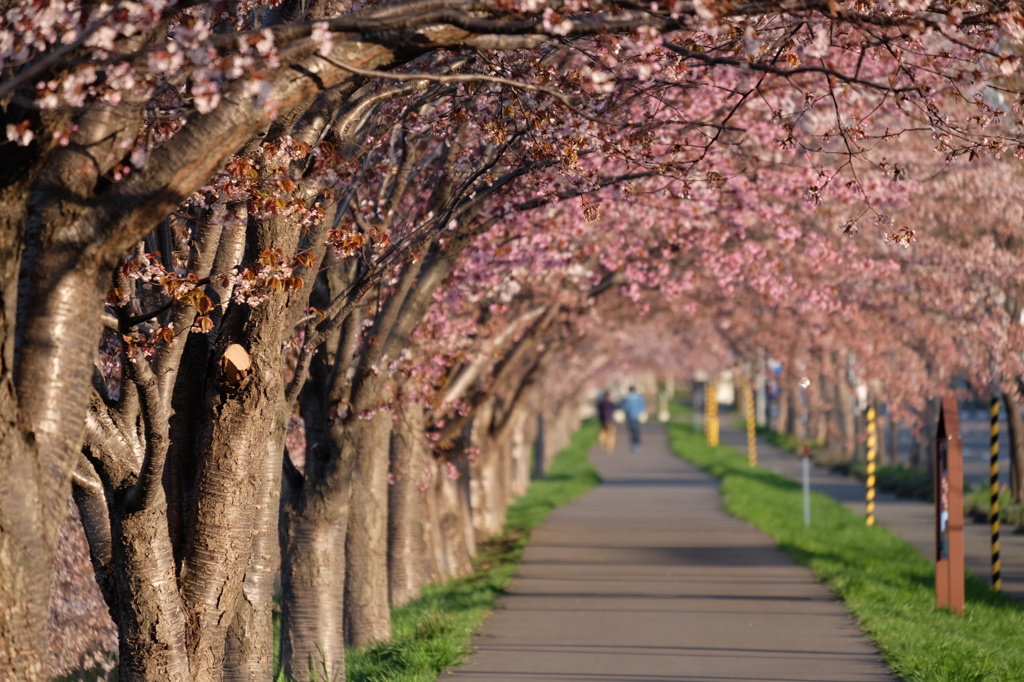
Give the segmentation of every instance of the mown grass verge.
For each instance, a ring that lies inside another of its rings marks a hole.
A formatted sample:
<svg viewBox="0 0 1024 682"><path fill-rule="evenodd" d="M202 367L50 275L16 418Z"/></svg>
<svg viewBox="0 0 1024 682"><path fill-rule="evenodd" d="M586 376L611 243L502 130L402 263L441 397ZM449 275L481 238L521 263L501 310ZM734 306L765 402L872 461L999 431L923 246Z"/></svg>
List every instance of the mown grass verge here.
<svg viewBox="0 0 1024 682"><path fill-rule="evenodd" d="M876 483L878 488L883 491L892 493L901 498L933 501L934 496L932 476L927 472L900 466L885 465L876 468ZM865 482L867 477L867 467L866 462L858 460L835 463L829 468L833 471Z"/></svg>
<svg viewBox="0 0 1024 682"><path fill-rule="evenodd" d="M899 466L884 465L876 467L876 484L879 490L892 493L898 497L931 501L933 497L933 485L931 476L926 472ZM790 435L779 433L767 427L757 427L757 435L768 442L788 452L798 453L803 445L802 441ZM866 462L859 460L819 463L840 474L865 481L867 476L866 469ZM816 448L820 448L822 444L813 442L808 444L814 457Z"/></svg>
<svg viewBox="0 0 1024 682"><path fill-rule="evenodd" d="M587 459L587 453L597 440L598 426L589 420L574 436L570 444L554 460L545 478L533 481L525 495L515 502L509 510L504 534L479 547L475 573L469 577L426 588L421 599L392 613L393 641L364 650L349 650L346 662L348 682L414 682L435 680L439 674L463 661L469 653L471 636L479 627L493 607L496 597L503 592L517 565L532 529L541 523L551 510L578 497L598 484L601 480Z"/></svg>
<svg viewBox="0 0 1024 682"><path fill-rule="evenodd" d="M965 495L965 512L976 522L988 523L991 506L991 498L989 486L979 486L967 491ZM1024 505L1015 502L1010 491L1004 488L999 491L999 514L1001 523L1010 528L1016 527L1015 532L1019 533L1024 532Z"/></svg>
<svg viewBox="0 0 1024 682"><path fill-rule="evenodd" d="M820 447L821 444L817 442L807 442L788 434L780 433L766 426L757 426L756 431L757 435L773 445L782 449L797 453L805 443L812 448ZM746 428L744 420L742 428Z"/></svg>
<svg viewBox="0 0 1024 682"><path fill-rule="evenodd" d="M798 562L808 566L842 598L867 635L876 642L893 672L906 682L974 682L1022 679L1024 668L1024 612L1009 598L993 591L983 582L968 575L966 612L963 618L935 610L934 565L885 528L865 526L863 520L824 495L813 494L811 527L803 527L801 486L766 470L748 468L746 456L726 446L712 448L685 423L669 424L670 443L678 454L722 480L721 492L727 510L767 533Z"/></svg>

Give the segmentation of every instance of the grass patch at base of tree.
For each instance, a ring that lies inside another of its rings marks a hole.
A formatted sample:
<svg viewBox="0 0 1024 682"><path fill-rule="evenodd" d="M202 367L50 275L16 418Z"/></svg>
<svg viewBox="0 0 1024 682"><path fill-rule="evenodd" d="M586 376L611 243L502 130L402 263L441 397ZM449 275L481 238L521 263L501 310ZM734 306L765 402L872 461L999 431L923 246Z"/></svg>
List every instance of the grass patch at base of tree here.
<svg viewBox="0 0 1024 682"><path fill-rule="evenodd" d="M598 484L600 479L588 460L587 453L596 442L598 429L595 422L589 421L574 435L570 444L556 456L545 478L532 481L526 493L508 509L505 534L478 547L475 573L469 577L453 580L443 585L426 587L420 599L392 613L393 641L363 650L349 650L346 661L348 682L394 682L433 681L446 670L464 661L470 651L470 638L488 615L513 574L533 528L542 523L550 511L578 497Z"/></svg>
<svg viewBox="0 0 1024 682"><path fill-rule="evenodd" d="M967 606L963 617L935 610L934 565L884 527L865 527L863 518L846 510L828 496L812 493L812 526L803 526L801 490L799 484L762 469L748 467L746 456L727 446L711 447L686 424L669 424L670 445L683 457L720 479L722 496L727 510L770 535L796 561L808 567L841 598L867 635L875 641L893 672L906 682L973 682L1020 679L1024 668L1024 612L1010 598L995 592L974 576L967 575Z"/></svg>

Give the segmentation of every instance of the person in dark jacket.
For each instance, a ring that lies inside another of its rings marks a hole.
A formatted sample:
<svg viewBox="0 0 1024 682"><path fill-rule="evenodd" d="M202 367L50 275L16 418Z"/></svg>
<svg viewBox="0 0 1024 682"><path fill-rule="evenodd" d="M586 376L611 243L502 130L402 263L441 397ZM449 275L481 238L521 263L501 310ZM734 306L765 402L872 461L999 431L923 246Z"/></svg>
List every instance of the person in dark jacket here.
<svg viewBox="0 0 1024 682"><path fill-rule="evenodd" d="M604 391L600 399L597 404L597 411L601 429L599 436L599 442L602 448L606 453L610 453L614 449L616 437L616 426L614 420L614 413L617 408L615 404L612 400L608 391Z"/></svg>

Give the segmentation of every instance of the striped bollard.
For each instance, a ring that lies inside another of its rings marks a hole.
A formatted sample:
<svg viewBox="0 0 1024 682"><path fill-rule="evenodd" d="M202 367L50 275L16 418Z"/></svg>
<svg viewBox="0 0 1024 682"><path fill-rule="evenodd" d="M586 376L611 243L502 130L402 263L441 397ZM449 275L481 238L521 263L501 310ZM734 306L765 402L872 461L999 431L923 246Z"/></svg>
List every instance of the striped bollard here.
<svg viewBox="0 0 1024 682"><path fill-rule="evenodd" d="M1001 570L999 534L1000 530L999 487L999 431L998 420L1000 409L998 397L992 396L990 410L990 512L989 516L991 532L992 572L992 585L994 590L1001 591Z"/></svg>
<svg viewBox="0 0 1024 682"><path fill-rule="evenodd" d="M706 417L707 437L708 443L713 447L719 445L718 401L717 403L717 386L713 383L709 381L707 390L706 411L707 419Z"/></svg>
<svg viewBox="0 0 1024 682"><path fill-rule="evenodd" d="M748 447L748 463L750 467L757 467L756 419L754 391L751 383L748 379L744 384L745 419L746 419Z"/></svg>
<svg viewBox="0 0 1024 682"><path fill-rule="evenodd" d="M867 487L866 496L866 525L872 527L875 523L876 470L877 441L876 426L876 412L873 406L867 409L867 452L866 483Z"/></svg>

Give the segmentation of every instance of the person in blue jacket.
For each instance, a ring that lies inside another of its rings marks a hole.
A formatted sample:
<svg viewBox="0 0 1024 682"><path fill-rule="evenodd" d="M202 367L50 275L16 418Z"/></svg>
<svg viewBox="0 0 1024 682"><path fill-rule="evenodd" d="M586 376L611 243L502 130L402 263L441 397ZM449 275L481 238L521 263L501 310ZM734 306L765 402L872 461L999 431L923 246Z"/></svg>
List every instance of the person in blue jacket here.
<svg viewBox="0 0 1024 682"><path fill-rule="evenodd" d="M641 417L646 410L646 404L644 398L637 392L635 387L631 386L627 394L622 401L621 406L625 414L630 433L631 445L631 450L634 454L639 451L641 446L640 431L640 423Z"/></svg>

